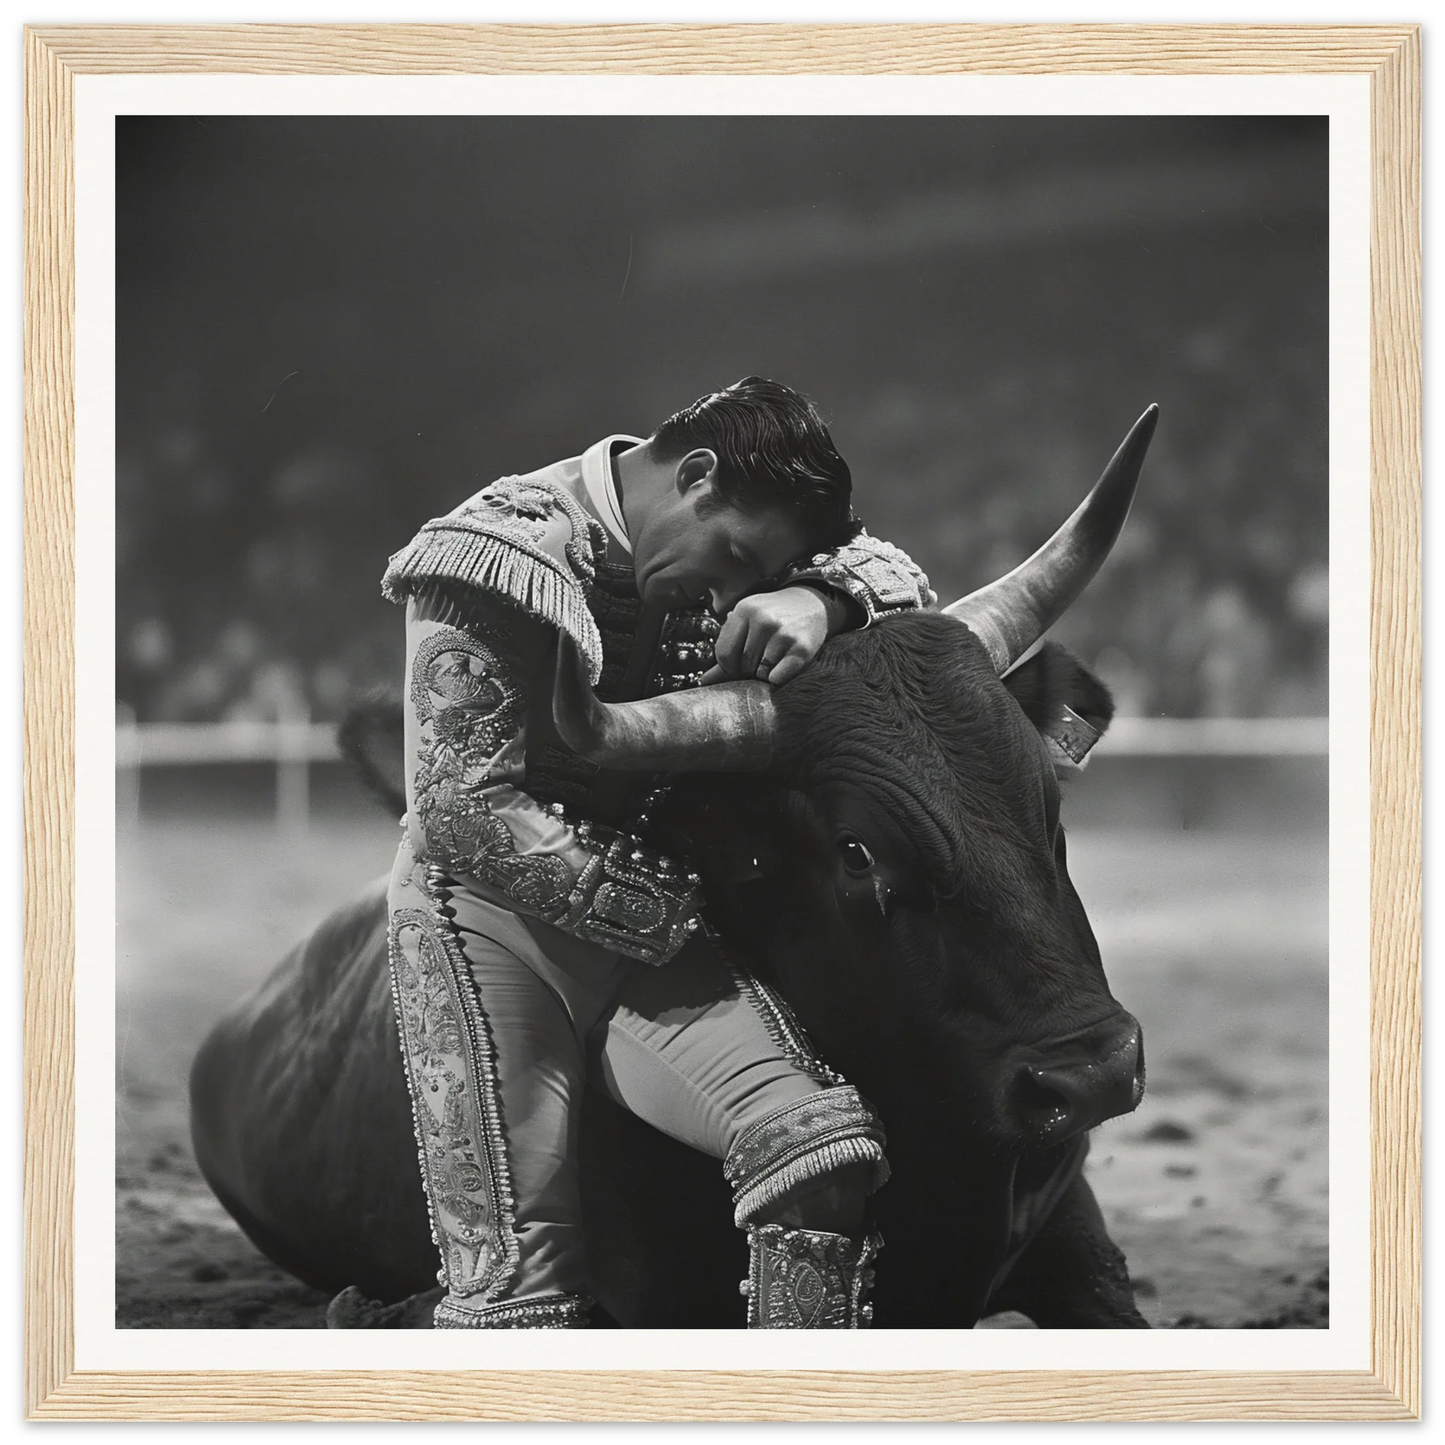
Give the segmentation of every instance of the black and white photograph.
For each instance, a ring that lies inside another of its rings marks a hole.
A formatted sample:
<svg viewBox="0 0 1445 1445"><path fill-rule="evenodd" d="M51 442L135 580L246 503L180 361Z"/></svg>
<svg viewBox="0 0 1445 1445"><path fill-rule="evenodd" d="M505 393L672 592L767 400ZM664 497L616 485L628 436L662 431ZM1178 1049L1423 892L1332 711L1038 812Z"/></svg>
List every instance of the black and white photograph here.
<svg viewBox="0 0 1445 1445"><path fill-rule="evenodd" d="M115 1321L117 1330L1329 1330L1330 1324L1331 848L1330 123L1322 114L123 114L115 120Z"/></svg>

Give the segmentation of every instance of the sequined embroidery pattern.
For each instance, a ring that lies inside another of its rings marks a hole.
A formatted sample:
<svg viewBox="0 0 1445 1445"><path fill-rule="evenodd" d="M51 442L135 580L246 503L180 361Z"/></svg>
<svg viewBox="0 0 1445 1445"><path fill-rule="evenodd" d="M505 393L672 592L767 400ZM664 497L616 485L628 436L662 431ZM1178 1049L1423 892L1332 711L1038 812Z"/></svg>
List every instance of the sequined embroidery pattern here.
<svg viewBox="0 0 1445 1445"><path fill-rule="evenodd" d="M748 1324L750 1328L812 1328L857 1329L871 1326L873 1311L866 1299L874 1280L873 1262L883 1242L875 1233L858 1244L840 1235L770 1225L749 1230L750 1270L742 1291L748 1300Z"/></svg>
<svg viewBox="0 0 1445 1445"><path fill-rule="evenodd" d="M650 686L655 693L673 692L696 686L715 660L715 645L721 629L716 619L702 608L671 612L665 622Z"/></svg>
<svg viewBox="0 0 1445 1445"><path fill-rule="evenodd" d="M596 557L605 547L606 532L559 483L533 478L501 478L448 515L425 523L411 543L390 558L382 583L383 595L397 604L422 587L438 583L460 585L503 598L527 615L562 631L576 642L588 664L589 678L595 684L601 671L602 642L587 606L586 590L595 574Z"/></svg>
<svg viewBox="0 0 1445 1445"><path fill-rule="evenodd" d="M888 1177L883 1127L872 1108L852 1086L832 1086L783 1106L755 1121L737 1136L724 1162L724 1175L734 1192L735 1222L741 1227L753 1221L760 1213L811 1180L848 1165L865 1164L870 1168L872 1190L881 1187Z"/></svg>
<svg viewBox="0 0 1445 1445"><path fill-rule="evenodd" d="M697 927L697 878L632 837L581 819L573 824L554 806L557 822L570 827L590 859L579 874L558 853L518 851L510 827L488 807L488 790L497 786L496 757L522 730L526 698L501 658L472 633L444 626L429 634L415 650L410 697L421 732L414 781L414 810L425 840L427 860L449 874L475 877L501 889L510 901L573 934L653 963L673 956Z"/></svg>
<svg viewBox="0 0 1445 1445"><path fill-rule="evenodd" d="M575 936L613 948L643 961L656 964L671 959L700 926L698 915L698 874L680 868L667 857L642 845L637 838L580 819L573 825L578 841L593 855L572 889L566 913L553 921ZM564 810L553 804L551 810L563 823L567 821Z"/></svg>
<svg viewBox="0 0 1445 1445"><path fill-rule="evenodd" d="M477 876L495 884L514 902L545 914L563 906L575 880L565 860L553 854L519 855L510 829L489 809L485 790L496 783L491 770L497 754L522 731L526 699L499 657L473 634L445 626L428 636L417 649L412 667L411 700L422 731L415 777L415 811L424 831L430 860L452 872Z"/></svg>
<svg viewBox="0 0 1445 1445"><path fill-rule="evenodd" d="M455 1296L493 1298L512 1284L519 1258L495 1053L489 1026L458 938L440 903L438 874L428 869L423 884L408 843L402 843L390 890L389 963L400 1040L410 1088L421 1170L426 1184L434 1240L442 1260L441 1280Z"/></svg>
<svg viewBox="0 0 1445 1445"><path fill-rule="evenodd" d="M937 600L926 576L902 550L863 531L851 542L830 553L821 553L795 567L784 576L783 585L814 579L844 591L860 606L865 615L865 625L892 611L933 605Z"/></svg>
<svg viewBox="0 0 1445 1445"><path fill-rule="evenodd" d="M641 615L641 605L632 568L608 562L599 556L593 575L585 586L587 606L596 623L602 644L602 665L597 687L598 696L605 700L616 700L630 664Z"/></svg>
<svg viewBox="0 0 1445 1445"><path fill-rule="evenodd" d="M446 1328L532 1329L537 1328L579 1328L589 1326L593 1302L590 1297L579 1295L551 1294L501 1302L482 1306L456 1306L444 1300L436 1308L434 1315L436 1326Z"/></svg>
<svg viewBox="0 0 1445 1445"><path fill-rule="evenodd" d="M535 544L544 535L548 519L558 511L565 515L572 528L572 537L565 547L567 559L579 577L587 581L593 579L597 557L606 552L606 533L601 523L593 519L565 487L555 482L520 476L500 478L461 506L453 515L457 519L491 518L507 523L508 529L520 532L528 543Z"/></svg>

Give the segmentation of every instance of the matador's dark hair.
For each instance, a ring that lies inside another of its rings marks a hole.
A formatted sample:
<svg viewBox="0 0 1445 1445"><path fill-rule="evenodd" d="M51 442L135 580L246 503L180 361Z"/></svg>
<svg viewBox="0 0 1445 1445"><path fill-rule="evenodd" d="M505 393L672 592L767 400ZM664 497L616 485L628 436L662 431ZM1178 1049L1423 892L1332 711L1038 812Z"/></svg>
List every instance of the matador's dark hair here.
<svg viewBox="0 0 1445 1445"><path fill-rule="evenodd" d="M718 455L717 490L722 501L748 511L780 507L796 516L812 548L833 548L851 540L859 528L851 509L851 473L815 406L804 395L781 383L753 375L703 397L666 419L649 438L656 456L664 459L679 458L695 448L706 448Z"/></svg>

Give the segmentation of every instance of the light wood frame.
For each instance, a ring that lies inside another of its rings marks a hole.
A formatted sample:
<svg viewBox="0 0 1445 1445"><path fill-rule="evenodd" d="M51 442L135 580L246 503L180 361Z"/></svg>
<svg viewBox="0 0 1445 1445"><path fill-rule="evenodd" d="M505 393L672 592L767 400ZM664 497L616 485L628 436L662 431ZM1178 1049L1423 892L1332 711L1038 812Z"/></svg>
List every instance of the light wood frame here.
<svg viewBox="0 0 1445 1445"><path fill-rule="evenodd" d="M974 1420L1414 1419L1420 1413L1420 38L1417 26L48 26L26 30L25 465L25 1200L27 1409L33 1419ZM1279 74L1369 75L1372 99L1371 527L1371 1365L1367 1372L76 1372L73 1334L74 367L73 75L115 73L456 74L457 73Z"/></svg>

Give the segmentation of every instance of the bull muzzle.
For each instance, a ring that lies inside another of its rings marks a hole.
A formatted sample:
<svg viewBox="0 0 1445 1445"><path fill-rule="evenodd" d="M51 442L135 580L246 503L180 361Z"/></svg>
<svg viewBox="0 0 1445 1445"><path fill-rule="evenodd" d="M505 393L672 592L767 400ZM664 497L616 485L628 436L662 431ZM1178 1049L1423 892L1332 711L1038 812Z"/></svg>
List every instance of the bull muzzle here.
<svg viewBox="0 0 1445 1445"><path fill-rule="evenodd" d="M1143 1098L1145 1073L1141 1027L1133 1017L1126 1014L1029 1060L1020 1061L1013 1077L1008 1109L1017 1131L1033 1144L1052 1144L1084 1132L1114 1117L1134 1111Z"/></svg>

